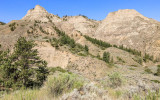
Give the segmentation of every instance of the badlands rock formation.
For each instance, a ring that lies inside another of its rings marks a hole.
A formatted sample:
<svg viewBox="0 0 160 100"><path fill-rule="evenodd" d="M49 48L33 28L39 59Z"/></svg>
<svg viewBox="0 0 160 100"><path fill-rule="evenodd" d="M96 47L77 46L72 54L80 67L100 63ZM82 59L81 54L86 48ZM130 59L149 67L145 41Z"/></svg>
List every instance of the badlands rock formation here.
<svg viewBox="0 0 160 100"><path fill-rule="evenodd" d="M27 30L32 31L33 29L31 28L34 28L33 35L43 35L40 37L47 36L40 31L38 26L34 26L35 19L37 21L43 22L38 24L44 29L42 30L44 30L50 34L49 36L54 35L56 31L51 27L54 25L60 29L66 32L69 36L73 36L74 39L79 43L83 45L85 45L85 40L83 36L81 35L87 35L101 40L106 41L112 44L122 45L123 44L124 46L140 50L144 53L149 53L155 56L155 57L159 57L160 53L160 24L158 21L145 17L138 12L134 10L129 9L116 11L116 12L109 13L105 20L99 21L91 20L84 16L65 16L61 18L55 15L49 13L42 7L38 5L34 8L30 10L29 10L27 14L21 19L23 20L16 21L12 21L9 23L5 25L1 25L0 28L0 40L1 44L4 44L4 48L8 48L13 47L14 44L16 40L19 36L23 36L28 37ZM9 25L14 22L18 24L16 24L16 29L13 31L11 31Z"/></svg>
<svg viewBox="0 0 160 100"><path fill-rule="evenodd" d="M47 22L50 20L47 18L51 17L52 19L52 21L56 21L57 22L61 21L58 17L58 16L48 13L44 8L39 5L36 5L35 8L32 9L28 11L26 15L21 19L24 20L31 20L32 21L37 20L41 20L43 22Z"/></svg>
<svg viewBox="0 0 160 100"><path fill-rule="evenodd" d="M153 19L148 18L144 16L135 10L131 9L120 10L115 12L109 13L105 20L99 21L91 20L84 16L64 16L63 18L59 18L58 16L48 13L44 8L38 5L33 9L29 10L26 16L21 19L24 20L32 20L30 21L39 20L45 22L51 21L64 31L69 34L80 34L92 36L99 39L103 40L112 44L122 45L122 44L127 47L129 47L140 50L144 53L145 52L150 54L154 54L155 57L158 57L160 49L159 45L160 31L160 23L157 21Z"/></svg>
<svg viewBox="0 0 160 100"><path fill-rule="evenodd" d="M153 72L149 74L145 72L145 69L139 61L143 60L141 56L137 56L129 52L120 49L115 47L103 48L87 40L84 36L85 35L99 39L108 42L112 44L120 45L124 45L125 47L134 49L142 51L142 53L148 53L156 57L160 57L160 22L143 16L143 15L136 11L131 9L121 10L115 12L109 13L107 17L103 21L98 21L90 19L85 16L65 16L61 18L55 15L49 13L41 6L37 5L34 9L29 10L27 14L20 20L14 20L4 25L0 25L0 43L2 46L0 50L4 50L9 49L12 51L15 43L20 36L26 37L29 40L33 40L37 44L35 48L39 51L40 58L48 62L48 67L60 67L68 70L74 73L76 73L84 77L88 80L98 84L98 86L102 84L102 88L106 86L108 82L109 75L116 72L120 73L125 80L126 83L114 91L123 91L128 97L133 96L134 93L140 94L142 90L143 93L149 90L157 91L160 85L160 84L156 82L160 82L160 77L154 75L157 70L156 64L152 61L144 62L147 67ZM84 47L85 45L88 46L89 50L87 54L83 54L83 51L79 50L79 48L73 48L67 44L58 44L58 47L52 45L51 40L56 39L59 41L62 37L57 34L55 27L61 31L64 31L70 38L75 40L75 42ZM87 85L82 88L83 95L88 97L95 97L95 93L89 90L92 89L97 93L97 99L99 99L99 94L103 94L105 92L100 92L99 89L94 89L90 86ZM113 61L111 65L103 61L102 57L104 52L109 52L110 56ZM71 97L76 96L82 99L81 95L77 89L70 94L67 94L63 97L73 98ZM122 98L122 100L126 97ZM14 28L14 30L11 29ZM89 93L89 95L86 94Z"/></svg>
<svg viewBox="0 0 160 100"><path fill-rule="evenodd" d="M160 36L160 24L159 22L149 18L145 17L136 11L134 10L127 9L125 10L118 10L120 11L110 13L102 22L99 26L95 33L95 37L114 44L122 45L140 50L143 52L148 52L146 53L154 54L155 56L159 55L159 53L160 47L154 44L158 44L158 43Z"/></svg>

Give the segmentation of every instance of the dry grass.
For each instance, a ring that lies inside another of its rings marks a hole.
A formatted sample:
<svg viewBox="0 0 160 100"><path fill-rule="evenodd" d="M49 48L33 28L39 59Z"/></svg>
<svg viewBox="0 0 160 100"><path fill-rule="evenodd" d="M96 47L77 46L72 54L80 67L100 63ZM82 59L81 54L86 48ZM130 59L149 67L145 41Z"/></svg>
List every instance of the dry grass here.
<svg viewBox="0 0 160 100"><path fill-rule="evenodd" d="M48 80L47 81L41 89L23 89L10 93L4 93L4 94L0 99L5 100L53 100L58 99L58 97L62 95L64 93L70 92L71 91L75 88L79 88L78 89L82 87L83 85L83 80L80 80L82 79L78 77L78 75L68 73L64 73L58 72L58 75L56 72L56 75L52 75L48 76Z"/></svg>

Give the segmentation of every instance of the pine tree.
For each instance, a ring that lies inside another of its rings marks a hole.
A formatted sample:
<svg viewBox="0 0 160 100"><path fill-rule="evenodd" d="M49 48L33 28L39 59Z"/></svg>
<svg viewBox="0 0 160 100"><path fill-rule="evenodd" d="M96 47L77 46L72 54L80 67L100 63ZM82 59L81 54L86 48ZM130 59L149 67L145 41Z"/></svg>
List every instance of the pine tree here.
<svg viewBox="0 0 160 100"><path fill-rule="evenodd" d="M86 44L85 46L85 51L88 52L89 50L88 46Z"/></svg>
<svg viewBox="0 0 160 100"><path fill-rule="evenodd" d="M36 49L32 49L36 46L35 45L33 41L27 41L24 37L20 37L15 45L14 52L7 58L9 59L5 61L6 64L2 64L3 74L3 78L4 86L9 87L23 87L21 86L27 87L40 86L42 85L44 80L46 79L47 75L48 72L46 68L47 64L45 61L41 60L39 56L38 57L38 52ZM4 58L3 60L5 60Z"/></svg>
<svg viewBox="0 0 160 100"><path fill-rule="evenodd" d="M104 52L103 55L103 60L107 63L111 62L110 61L110 53L108 52Z"/></svg>
<svg viewBox="0 0 160 100"><path fill-rule="evenodd" d="M10 79L7 78L12 77L11 72L14 70L12 66L11 67L11 62L9 56L9 50L5 51L0 51L0 69L1 77L0 81L1 79L0 86L4 86L4 84L9 87L11 86L12 82L8 80Z"/></svg>

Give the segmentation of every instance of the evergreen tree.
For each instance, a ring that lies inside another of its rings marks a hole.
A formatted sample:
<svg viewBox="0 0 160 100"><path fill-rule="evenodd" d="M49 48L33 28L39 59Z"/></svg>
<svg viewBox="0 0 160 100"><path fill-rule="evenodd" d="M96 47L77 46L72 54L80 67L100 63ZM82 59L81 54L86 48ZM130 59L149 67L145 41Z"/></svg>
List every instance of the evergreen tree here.
<svg viewBox="0 0 160 100"><path fill-rule="evenodd" d="M11 66L11 62L9 58L9 50L5 51L0 51L0 69L1 73L0 71L1 75L1 79L0 86L4 86L4 81L6 86L11 86L9 85L13 82L8 81L7 77L8 79L8 75L9 76L13 77L10 75L10 71L11 73L13 69L14 71L13 67L9 67Z"/></svg>
<svg viewBox="0 0 160 100"><path fill-rule="evenodd" d="M36 49L32 49L36 46L35 45L33 41L27 41L24 37L20 37L15 45L14 52L6 58L9 60L4 59L0 62L3 64L0 67L3 71L3 85L6 87L23 87L21 86L27 87L40 86L42 85L44 80L46 79L47 75L48 72L46 68L47 64L45 61L41 60L39 56L38 57L38 52ZM5 61L5 63L2 62L3 61ZM7 56L7 53L6 54Z"/></svg>
<svg viewBox="0 0 160 100"><path fill-rule="evenodd" d="M85 51L87 51L88 53L89 49L87 45L86 44L85 47Z"/></svg>
<svg viewBox="0 0 160 100"><path fill-rule="evenodd" d="M84 36L88 41L92 42L92 43L105 48L112 47L112 45L106 42L99 40L95 39L97 38L92 38L86 35Z"/></svg>
<svg viewBox="0 0 160 100"><path fill-rule="evenodd" d="M103 55L103 60L107 63L111 62L110 61L110 53L108 52L104 52Z"/></svg>

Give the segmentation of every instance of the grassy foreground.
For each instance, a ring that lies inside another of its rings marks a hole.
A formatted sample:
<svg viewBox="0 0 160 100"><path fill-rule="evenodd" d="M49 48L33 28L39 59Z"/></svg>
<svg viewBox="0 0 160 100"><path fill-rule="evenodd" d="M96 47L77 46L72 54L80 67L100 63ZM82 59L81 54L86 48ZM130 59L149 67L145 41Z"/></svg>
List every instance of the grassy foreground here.
<svg viewBox="0 0 160 100"><path fill-rule="evenodd" d="M59 98L57 97L59 97L63 94L71 91L76 88L78 89L82 87L84 83L83 79L74 74L66 72L65 73L59 72L55 72L57 73L53 73L55 74L53 75L48 76L48 78L44 85L41 89L21 89L17 91L10 93L4 93L1 97L0 99L5 100L54 100Z"/></svg>

